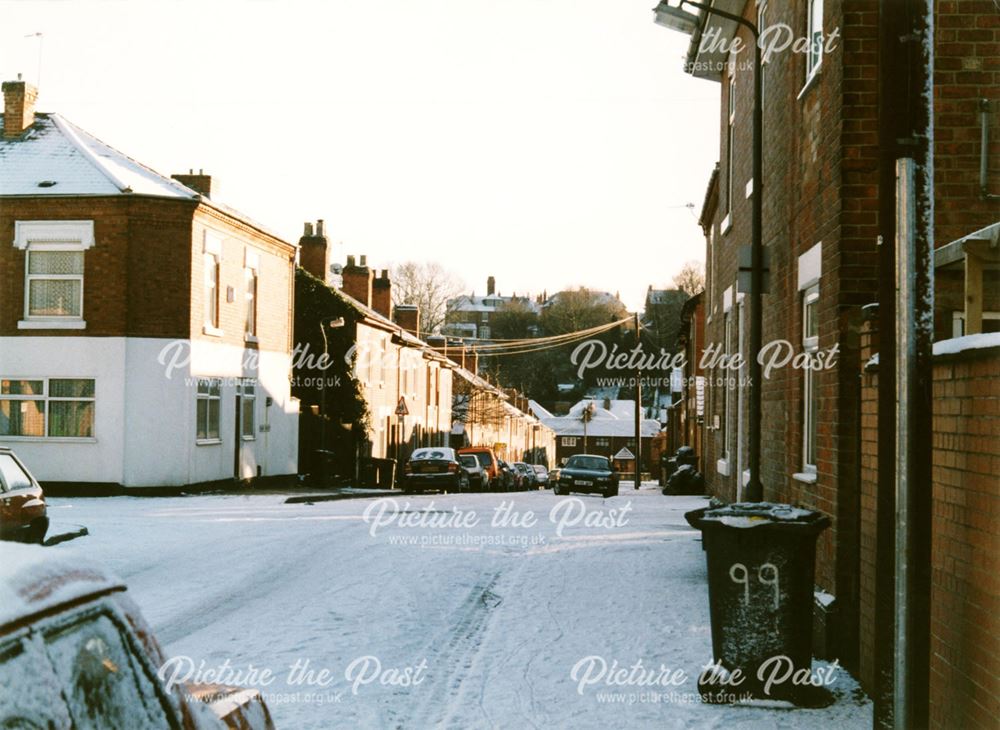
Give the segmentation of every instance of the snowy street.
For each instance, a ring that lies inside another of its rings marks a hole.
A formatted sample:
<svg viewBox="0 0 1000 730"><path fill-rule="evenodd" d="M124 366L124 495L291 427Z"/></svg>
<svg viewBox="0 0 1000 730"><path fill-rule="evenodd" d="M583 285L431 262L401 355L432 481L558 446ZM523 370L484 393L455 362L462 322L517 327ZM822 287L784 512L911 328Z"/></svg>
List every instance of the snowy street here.
<svg viewBox="0 0 1000 730"><path fill-rule="evenodd" d="M696 676L711 654L705 562L698 533L684 522L683 512L706 504L700 497L664 497L650 487L636 492L623 484L619 497L556 497L549 491L506 494L436 495L286 504L284 495L49 499L52 521L86 524L91 535L50 549L101 560L123 578L172 661L165 679L208 679L260 688L279 728L493 728L871 727L871 706L845 671L835 671L837 703L821 711L703 705L697 698Z"/></svg>

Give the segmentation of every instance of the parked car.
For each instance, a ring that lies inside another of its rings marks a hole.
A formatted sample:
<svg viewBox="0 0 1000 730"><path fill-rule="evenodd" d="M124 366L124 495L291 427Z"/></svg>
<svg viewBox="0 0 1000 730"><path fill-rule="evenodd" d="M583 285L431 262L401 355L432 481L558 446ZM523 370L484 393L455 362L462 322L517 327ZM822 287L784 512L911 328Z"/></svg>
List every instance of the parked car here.
<svg viewBox="0 0 1000 730"><path fill-rule="evenodd" d="M504 460L498 458L498 465L499 475L498 480L500 485L498 491L508 492L513 491L517 488L517 478L511 466Z"/></svg>
<svg viewBox="0 0 1000 730"><path fill-rule="evenodd" d="M488 487L488 478L485 471L475 455L458 453L458 458L459 462L468 475L470 484L470 490L483 491Z"/></svg>
<svg viewBox="0 0 1000 730"><path fill-rule="evenodd" d="M459 455L469 454L475 456L486 473L488 491L502 491L501 479L498 460L492 449L485 447L465 447L458 450Z"/></svg>
<svg viewBox="0 0 1000 730"><path fill-rule="evenodd" d="M595 455L578 454L570 457L559 473L558 481L554 483L554 492L558 495L564 495L573 492L600 493L606 498L617 495L619 486L619 478L608 457Z"/></svg>
<svg viewBox="0 0 1000 730"><path fill-rule="evenodd" d="M40 543L44 540L49 523L43 492L41 487L25 466L9 448L0 447L0 539Z"/></svg>
<svg viewBox="0 0 1000 730"><path fill-rule="evenodd" d="M513 465L519 473L521 477L521 481L520 488L525 490L532 489L537 489L537 481L535 473L531 466L523 462L515 462Z"/></svg>
<svg viewBox="0 0 1000 730"><path fill-rule="evenodd" d="M458 460L458 455L455 450L449 447L429 447L414 450L405 465L402 486L403 491L407 493L437 489L444 491L465 492L470 490L470 477Z"/></svg>
<svg viewBox="0 0 1000 730"><path fill-rule="evenodd" d="M544 465L534 464L532 468L535 474L536 482L540 488L546 489L550 486L549 477L549 473Z"/></svg>
<svg viewBox="0 0 1000 730"><path fill-rule="evenodd" d="M0 576L0 728L175 728L185 730L223 730L227 728L273 730L274 726L268 709L258 690L251 688L166 682L157 675L166 658L137 607L126 594L126 585L99 565L69 557L50 548L27 545L3 546Z"/></svg>

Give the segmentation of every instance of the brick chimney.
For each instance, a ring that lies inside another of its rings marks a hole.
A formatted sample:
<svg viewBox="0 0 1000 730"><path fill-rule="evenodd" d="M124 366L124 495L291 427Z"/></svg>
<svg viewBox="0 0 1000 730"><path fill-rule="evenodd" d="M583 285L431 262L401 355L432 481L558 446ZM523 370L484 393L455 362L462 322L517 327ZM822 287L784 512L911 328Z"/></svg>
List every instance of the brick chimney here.
<svg viewBox="0 0 1000 730"><path fill-rule="evenodd" d="M470 348L465 359L466 365L466 369L474 374L478 374L478 352L474 349Z"/></svg>
<svg viewBox="0 0 1000 730"><path fill-rule="evenodd" d="M493 276L489 276L487 280L487 295L493 295L495 292L495 279Z"/></svg>
<svg viewBox="0 0 1000 730"><path fill-rule="evenodd" d="M372 302L374 272L368 269L365 256L363 254L357 264L354 256L347 256L347 263L342 273L343 284L342 288L343 292L366 306L371 306Z"/></svg>
<svg viewBox="0 0 1000 730"><path fill-rule="evenodd" d="M388 269L382 269L379 277L373 280L372 289L371 307L378 313L387 318L392 318L391 282Z"/></svg>
<svg viewBox="0 0 1000 730"><path fill-rule="evenodd" d="M32 126L35 120L35 105L38 93L37 88L21 80L20 73L17 81L6 81L1 84L4 97L4 126L3 135L5 139L12 139L20 137L22 133Z"/></svg>
<svg viewBox="0 0 1000 730"><path fill-rule="evenodd" d="M211 198L211 193L212 179L210 175L206 175L201 168L196 175L192 168L188 174L173 174L171 177L186 186L192 189L207 198Z"/></svg>
<svg viewBox="0 0 1000 730"><path fill-rule="evenodd" d="M416 337L420 338L419 306L410 304L406 304L396 306L393 313L395 322L405 330Z"/></svg>
<svg viewBox="0 0 1000 730"><path fill-rule="evenodd" d="M326 283L329 270L329 253L328 242L324 228L324 223L321 219L316 222L315 226L310 222L305 222L303 236L299 239L300 253L300 263L301 267Z"/></svg>

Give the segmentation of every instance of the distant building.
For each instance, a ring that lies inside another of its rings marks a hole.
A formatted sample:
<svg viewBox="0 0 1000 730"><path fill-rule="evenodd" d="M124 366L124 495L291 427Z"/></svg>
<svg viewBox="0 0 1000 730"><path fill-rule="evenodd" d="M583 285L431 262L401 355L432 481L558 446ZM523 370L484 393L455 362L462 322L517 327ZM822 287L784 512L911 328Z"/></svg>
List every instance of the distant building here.
<svg viewBox="0 0 1000 730"><path fill-rule="evenodd" d="M448 300L446 322L443 331L445 335L470 339L490 340L493 335L492 327L494 315L505 306L513 302L517 302L537 314L541 311L541 297L534 300L526 296L502 296L496 291L495 278L491 275L487 280L487 291L485 295L479 296L473 293Z"/></svg>
<svg viewBox="0 0 1000 730"><path fill-rule="evenodd" d="M571 455L585 453L613 457L624 448L633 454L636 454L635 433L635 401L606 399L602 400L584 399L572 406L566 416L556 416L534 401L529 401L531 411L541 423L555 431L556 462L561 464ZM642 471L649 471L651 462L651 441L660 433L661 426L658 420L643 418L640 423L642 462ZM591 410L590 420L585 424L584 413L587 408Z"/></svg>

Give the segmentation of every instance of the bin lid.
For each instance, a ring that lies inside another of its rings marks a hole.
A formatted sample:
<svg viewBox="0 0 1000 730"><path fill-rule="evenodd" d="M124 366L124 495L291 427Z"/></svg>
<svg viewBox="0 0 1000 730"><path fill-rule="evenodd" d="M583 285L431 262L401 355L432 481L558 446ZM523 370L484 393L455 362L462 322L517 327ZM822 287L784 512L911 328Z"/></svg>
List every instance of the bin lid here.
<svg viewBox="0 0 1000 730"><path fill-rule="evenodd" d="M823 529L830 525L830 518L821 512L792 506L788 504L761 502L741 502L697 510L686 515L688 522L699 529L722 526L737 528L751 528L769 525L782 525Z"/></svg>

